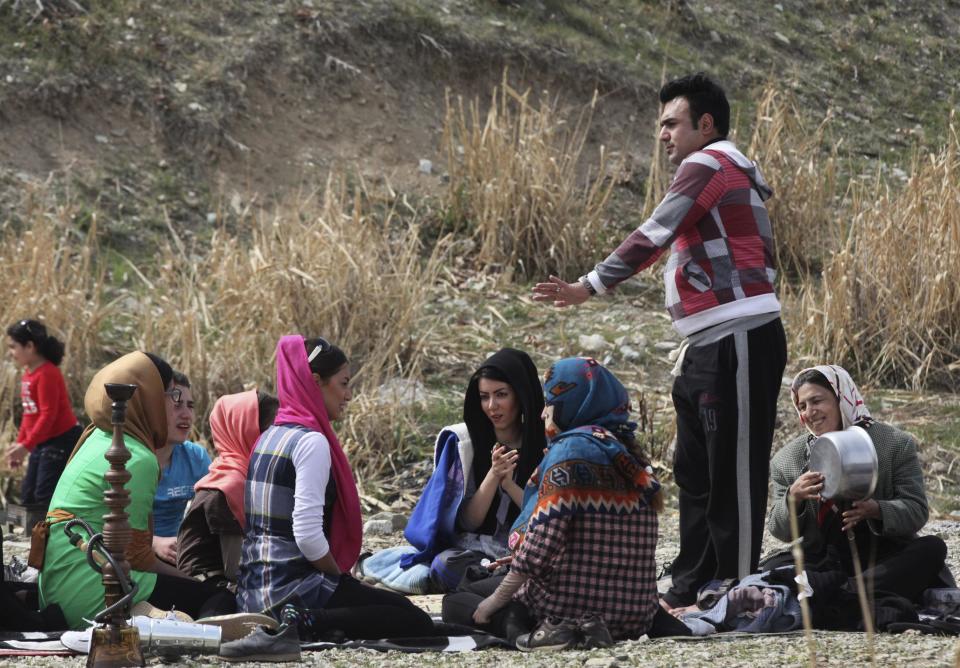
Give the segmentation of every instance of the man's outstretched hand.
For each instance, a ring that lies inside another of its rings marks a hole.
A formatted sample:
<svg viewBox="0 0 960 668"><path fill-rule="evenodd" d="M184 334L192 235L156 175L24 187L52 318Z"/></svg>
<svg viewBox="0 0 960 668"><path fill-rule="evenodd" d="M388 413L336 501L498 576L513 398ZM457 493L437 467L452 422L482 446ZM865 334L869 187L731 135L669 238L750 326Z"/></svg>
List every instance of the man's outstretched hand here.
<svg viewBox="0 0 960 668"><path fill-rule="evenodd" d="M587 301L591 295L585 287L578 282L568 283L556 276L550 275L549 282L537 283L533 288L533 297L534 301L552 302L555 307L575 306Z"/></svg>

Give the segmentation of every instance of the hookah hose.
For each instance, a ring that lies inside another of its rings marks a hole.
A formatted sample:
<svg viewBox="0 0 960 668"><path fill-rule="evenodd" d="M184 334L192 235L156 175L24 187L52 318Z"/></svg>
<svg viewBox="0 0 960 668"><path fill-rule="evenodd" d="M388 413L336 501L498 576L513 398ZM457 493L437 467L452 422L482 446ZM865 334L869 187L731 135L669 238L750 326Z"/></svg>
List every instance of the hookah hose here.
<svg viewBox="0 0 960 668"><path fill-rule="evenodd" d="M138 589L138 584L126 575L113 556L103 545L103 534L94 532L93 528L84 520L79 518L75 518L68 521L63 528L71 544L85 552L88 564L98 573L102 574L104 565L108 563L112 566L124 595L116 602L95 615L94 621L100 624L106 623L114 612L131 602ZM87 533L88 539L85 543L82 535L72 530L77 525Z"/></svg>

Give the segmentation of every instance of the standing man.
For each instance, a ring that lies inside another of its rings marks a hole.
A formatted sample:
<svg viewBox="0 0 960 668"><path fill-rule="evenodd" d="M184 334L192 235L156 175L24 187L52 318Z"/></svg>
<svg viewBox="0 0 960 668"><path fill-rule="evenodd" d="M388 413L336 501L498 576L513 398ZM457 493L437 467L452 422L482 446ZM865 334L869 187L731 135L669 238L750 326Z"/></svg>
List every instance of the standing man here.
<svg viewBox="0 0 960 668"><path fill-rule="evenodd" d="M726 138L729 128L729 105L723 90L702 72L666 83L658 94L662 106L660 139L677 171L668 192L649 219L627 237L613 253L572 284L554 276L534 287L534 299L560 307L581 304L592 296L601 295L648 266L669 246L672 251L664 272L666 305L677 331L683 336L672 394L677 417L677 438L674 473L679 489L680 551L672 566L673 585L660 603L667 609L694 603L699 586L714 578L743 577L757 568L766 508L770 455L778 395L786 360L786 345L774 283L775 273L772 229L764 203L773 193L755 166Z"/></svg>

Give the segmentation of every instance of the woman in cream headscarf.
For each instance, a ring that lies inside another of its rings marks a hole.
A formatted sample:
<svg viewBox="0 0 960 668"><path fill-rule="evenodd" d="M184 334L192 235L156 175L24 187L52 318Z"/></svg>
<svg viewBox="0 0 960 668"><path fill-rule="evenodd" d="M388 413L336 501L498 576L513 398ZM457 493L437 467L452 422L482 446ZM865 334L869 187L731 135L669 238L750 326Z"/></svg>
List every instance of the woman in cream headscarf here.
<svg viewBox="0 0 960 668"><path fill-rule="evenodd" d="M85 395L85 408L92 421L81 436L51 499L48 516L52 519L74 516L86 520L97 532L103 529L103 517L108 511L102 495L109 486L103 477L109 466L104 456L112 441L111 402L104 389L104 383L124 383L137 385L137 389L127 406L124 428L124 443L131 456L125 467L132 477L126 487L131 496L127 509L132 536L127 552L132 578L139 586L133 603L146 601L161 609L175 608L195 617L232 611L231 596L183 575L180 571L156 558L152 549L151 512L160 470L154 451L166 443L166 407L177 399L171 395L172 368L163 360L147 353L135 352L124 356L105 367L95 375ZM61 524L52 524L39 582L41 600L44 605L59 604L71 628L81 627L104 607L104 591L100 575L88 565L85 553L69 543Z"/></svg>
<svg viewBox="0 0 960 668"><path fill-rule="evenodd" d="M767 523L772 536L784 541L791 541L788 495L795 498L806 563L815 570L841 570L852 576L854 570L847 534L853 531L863 568L877 565L869 575L876 589L894 592L917 602L925 589L942 583L937 574L944 569L946 546L937 536L915 537L928 519L928 507L916 444L911 435L892 426L872 419L862 396L848 373L837 365L822 365L801 371L792 382L792 396L801 422L809 433L797 437L781 449L772 460L773 506ZM867 431L876 449L878 460L878 480L873 496L842 509L832 502L822 500L823 477L819 472L807 470L810 444L823 433L845 429L857 425Z"/></svg>

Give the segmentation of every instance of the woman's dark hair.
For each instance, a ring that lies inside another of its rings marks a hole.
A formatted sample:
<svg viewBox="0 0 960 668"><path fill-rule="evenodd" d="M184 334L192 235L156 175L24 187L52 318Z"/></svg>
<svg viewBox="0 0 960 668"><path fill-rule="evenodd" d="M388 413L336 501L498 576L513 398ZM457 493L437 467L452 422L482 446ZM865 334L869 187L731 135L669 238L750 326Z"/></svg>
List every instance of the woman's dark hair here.
<svg viewBox="0 0 960 668"><path fill-rule="evenodd" d="M522 487L540 462L546 444L542 414L544 405L543 392L536 366L526 353L512 348L503 348L485 361L472 375L465 394L463 416L472 440L474 451L472 474L478 486L492 465L492 448L496 441L496 434L493 425L483 411L479 395L479 383L482 378L508 383L516 396L520 410L522 442L515 478ZM478 533L493 534L498 523L498 504L493 503L490 508L481 526L476 529ZM512 506L507 515L508 525L517 516L519 509Z"/></svg>
<svg viewBox="0 0 960 668"><path fill-rule="evenodd" d="M341 349L321 337L305 339L305 347L308 358L318 348L317 353L309 363L310 372L317 373L325 381L337 373L348 361L347 357Z"/></svg>
<svg viewBox="0 0 960 668"><path fill-rule="evenodd" d="M174 376L174 371L168 362L159 356L153 353L146 352L145 354L153 363L161 377L164 391L170 386Z"/></svg>
<svg viewBox="0 0 960 668"><path fill-rule="evenodd" d="M836 397L836 391L824 375L819 371L815 369L809 369L799 374L794 380L792 384L791 389L794 394L798 392L799 388L803 385L808 384L812 384L820 386L830 391L831 395Z"/></svg>
<svg viewBox="0 0 960 668"><path fill-rule="evenodd" d="M485 366L477 370L473 375L470 382L476 382L483 378L503 382L510 384L510 381L506 374L496 367L490 366Z"/></svg>
<svg viewBox="0 0 960 668"><path fill-rule="evenodd" d="M258 427L261 434L273 424L274 420L279 409L279 402L278 398L263 391L257 391L258 409Z"/></svg>
<svg viewBox="0 0 960 668"><path fill-rule="evenodd" d="M184 374L178 371L173 370L172 379L174 385L191 388L191 385L188 377Z"/></svg>
<svg viewBox="0 0 960 668"><path fill-rule="evenodd" d="M30 342L34 344L36 350L43 358L57 366L61 364L65 351L65 344L55 337L48 335L45 325L35 320L24 319L10 325L7 329L7 335L22 346Z"/></svg>

